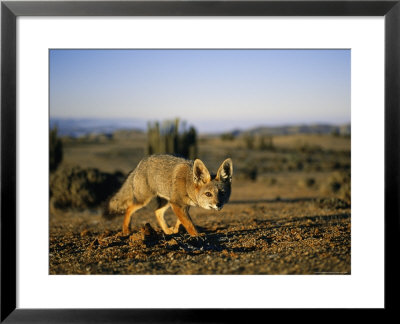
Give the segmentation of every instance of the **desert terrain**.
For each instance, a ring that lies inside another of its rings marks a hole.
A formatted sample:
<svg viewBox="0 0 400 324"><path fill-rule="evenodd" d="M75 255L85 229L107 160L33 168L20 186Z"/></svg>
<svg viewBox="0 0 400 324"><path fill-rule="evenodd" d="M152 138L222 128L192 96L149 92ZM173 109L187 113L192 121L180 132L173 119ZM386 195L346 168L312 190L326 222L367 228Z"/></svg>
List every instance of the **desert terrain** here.
<svg viewBox="0 0 400 324"><path fill-rule="evenodd" d="M202 234L198 237L190 237L182 226L178 234L164 235L158 224L151 206L146 207L133 214L131 226L132 234L124 236L121 232L122 216L109 221L102 217L102 203L118 186L124 178L146 154L146 133L137 131L119 131L110 136L96 135L79 138L62 138L63 148L62 162L50 176L49 255L49 274L309 274L322 275L351 273L351 216L350 137L336 134L292 134L267 137L267 143L260 143L258 137L247 139L242 135L233 138L216 135L200 135L198 139L198 156L212 172L216 172L219 165L227 157L232 157L234 169L230 202L219 212L197 208L190 208L192 220ZM176 217L169 208L166 218L170 225L174 224ZM103 195L92 196L90 189L97 184Z"/></svg>

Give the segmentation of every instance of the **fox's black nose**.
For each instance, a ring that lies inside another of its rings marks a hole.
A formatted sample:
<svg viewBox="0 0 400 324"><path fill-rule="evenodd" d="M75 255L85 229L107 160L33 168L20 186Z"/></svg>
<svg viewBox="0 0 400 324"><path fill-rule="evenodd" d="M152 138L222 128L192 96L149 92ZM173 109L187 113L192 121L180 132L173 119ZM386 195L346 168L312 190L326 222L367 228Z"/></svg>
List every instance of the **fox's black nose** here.
<svg viewBox="0 0 400 324"><path fill-rule="evenodd" d="M217 208L220 208L218 209L222 208L223 204L222 203L218 203L216 204Z"/></svg>

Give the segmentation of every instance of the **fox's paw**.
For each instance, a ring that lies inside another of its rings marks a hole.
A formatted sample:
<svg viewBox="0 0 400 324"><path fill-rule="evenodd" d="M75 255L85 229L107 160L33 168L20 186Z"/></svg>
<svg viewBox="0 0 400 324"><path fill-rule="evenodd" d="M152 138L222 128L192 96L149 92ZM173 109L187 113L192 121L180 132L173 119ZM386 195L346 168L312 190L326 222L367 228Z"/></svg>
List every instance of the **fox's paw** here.
<svg viewBox="0 0 400 324"><path fill-rule="evenodd" d="M179 233L181 225L180 221L178 220L174 227L172 227L173 231L174 235L175 234Z"/></svg>
<svg viewBox="0 0 400 324"><path fill-rule="evenodd" d="M170 227L168 228L167 228L163 230L165 234L169 235L178 233L176 232L174 227Z"/></svg>

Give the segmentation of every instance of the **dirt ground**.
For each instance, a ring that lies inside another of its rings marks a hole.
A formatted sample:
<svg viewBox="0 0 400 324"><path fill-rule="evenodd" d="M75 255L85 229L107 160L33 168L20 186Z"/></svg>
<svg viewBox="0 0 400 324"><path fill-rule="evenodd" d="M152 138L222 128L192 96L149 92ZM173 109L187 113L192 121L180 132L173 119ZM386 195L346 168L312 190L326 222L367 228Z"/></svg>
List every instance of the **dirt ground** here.
<svg viewBox="0 0 400 324"><path fill-rule="evenodd" d="M144 208L136 213L131 223L132 235L124 236L120 234L122 217L109 221L102 218L100 210L72 211L59 211L50 215L49 274L351 274L351 216L350 205L342 199L334 197L322 198L318 190L298 185L303 173L285 174L274 175L275 185L265 181L234 181L230 202L219 212L192 208L190 212L193 220L202 234L197 238L190 237L183 228L177 235L164 235L158 225L150 207ZM172 225L175 221L175 217L169 209L166 218ZM327 175L323 173L313 175L317 179L324 179Z"/></svg>
<svg viewBox="0 0 400 324"><path fill-rule="evenodd" d="M228 157L232 157L234 168L231 200L220 212L191 208L190 213L201 234L198 238L190 237L182 227L177 235L164 235L157 223L152 208L146 207L134 214L131 225L132 235L126 236L121 235L122 217L109 221L102 218L100 207L81 209L50 209L49 225L49 274L351 274L350 143L350 138L330 135L300 135L274 136L272 148L264 149L247 147L241 139L226 141L217 136L199 138L199 155L211 172L215 172L222 161ZM110 138L96 137L84 139L64 139L64 157L59 169L71 165L85 168L95 168L103 172L119 172L124 175L136 166L145 153L146 134L138 132L122 132ZM165 216L170 225L174 224L176 218L169 209Z"/></svg>

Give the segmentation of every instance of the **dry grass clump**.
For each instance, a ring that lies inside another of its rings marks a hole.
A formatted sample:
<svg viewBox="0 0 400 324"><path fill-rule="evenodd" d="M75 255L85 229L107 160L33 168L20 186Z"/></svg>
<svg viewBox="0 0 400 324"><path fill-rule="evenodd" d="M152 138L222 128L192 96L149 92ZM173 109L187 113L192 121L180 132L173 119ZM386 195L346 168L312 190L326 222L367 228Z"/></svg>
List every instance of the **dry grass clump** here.
<svg viewBox="0 0 400 324"><path fill-rule="evenodd" d="M315 178L311 177L307 177L299 179L298 183L299 187L303 187L311 188L316 186L316 182Z"/></svg>
<svg viewBox="0 0 400 324"><path fill-rule="evenodd" d="M123 174L119 172L113 174L102 172L94 168L81 168L77 166L60 168L56 172L50 175L50 187L51 207L62 209L69 208L84 209L98 206L106 200L108 196L117 190L121 185L124 178Z"/></svg>
<svg viewBox="0 0 400 324"><path fill-rule="evenodd" d="M329 195L333 194L349 202L351 201L351 177L350 172L335 172L327 178L326 182L321 185L321 193Z"/></svg>

